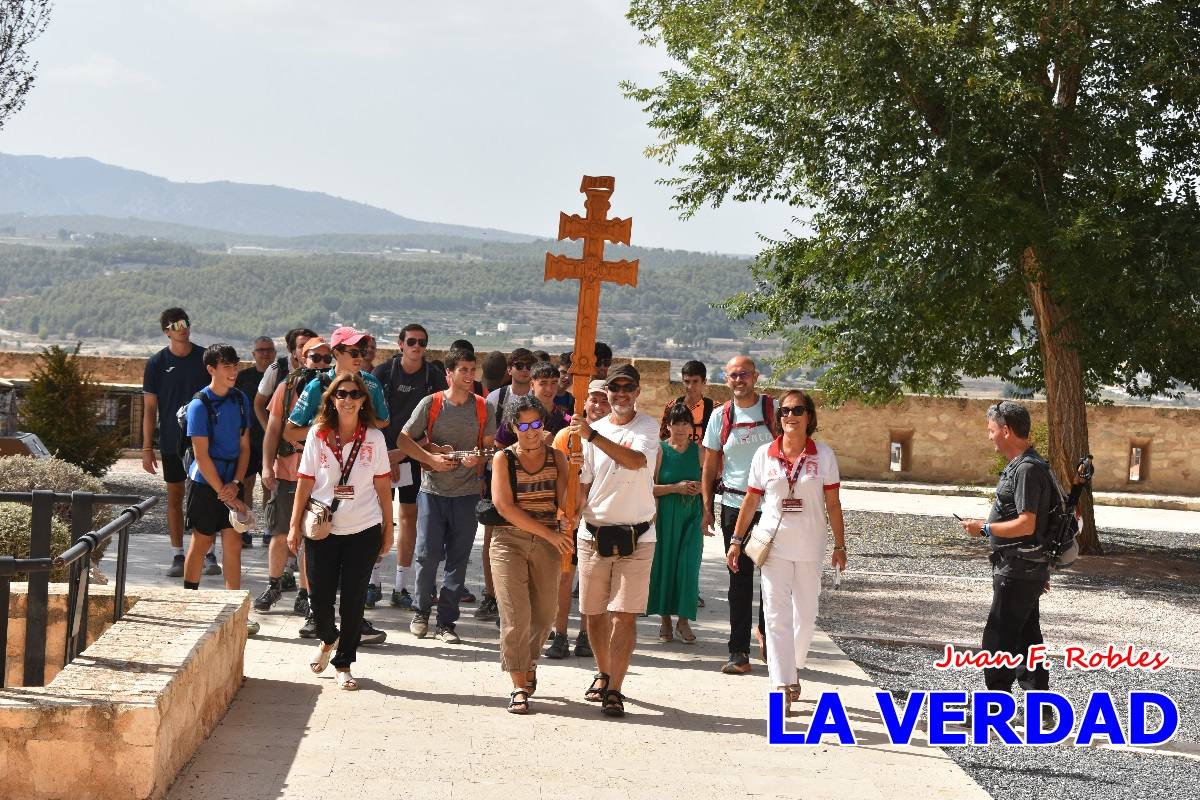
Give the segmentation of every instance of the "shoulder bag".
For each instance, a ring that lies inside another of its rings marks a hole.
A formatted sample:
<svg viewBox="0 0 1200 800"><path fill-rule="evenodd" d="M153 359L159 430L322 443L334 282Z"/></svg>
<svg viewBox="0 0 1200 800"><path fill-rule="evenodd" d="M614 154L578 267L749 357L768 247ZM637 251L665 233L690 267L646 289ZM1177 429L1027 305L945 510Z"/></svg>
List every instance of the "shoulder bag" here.
<svg viewBox="0 0 1200 800"><path fill-rule="evenodd" d="M330 505L310 496L306 505L301 521L302 532L306 538L315 541L320 541L326 538L331 534L333 517L341 501L335 497ZM363 440L356 440L355 445L341 474L337 486L342 486L347 483Z"/></svg>
<svg viewBox="0 0 1200 800"><path fill-rule="evenodd" d="M743 553L752 560L756 566L761 567L768 558L775 538L782 520L782 514L770 534L760 527L756 527L745 540L742 549Z"/></svg>

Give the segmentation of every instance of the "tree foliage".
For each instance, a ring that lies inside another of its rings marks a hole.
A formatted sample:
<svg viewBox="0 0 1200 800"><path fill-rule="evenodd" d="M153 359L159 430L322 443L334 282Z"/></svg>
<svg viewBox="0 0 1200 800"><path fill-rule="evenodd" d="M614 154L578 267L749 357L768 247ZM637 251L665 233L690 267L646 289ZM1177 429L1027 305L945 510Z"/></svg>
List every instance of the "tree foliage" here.
<svg viewBox="0 0 1200 800"><path fill-rule="evenodd" d="M0 130L7 118L22 108L27 94L33 85L37 63L30 60L27 49L41 34L48 23L51 4L49 0L0 0Z"/></svg>
<svg viewBox="0 0 1200 800"><path fill-rule="evenodd" d="M792 331L791 362L831 365L820 384L836 399L888 400L903 388L944 394L959 387L958 375L1004 374L1029 387L1045 386L1045 371L1029 284L1042 283L1061 307L1083 364L1086 389L1115 382L1136 396L1172 391L1180 381L1200 386L1200 261L1200 213L1195 182L1200 143L1200 10L1188 1L1133 4L998 2L796 2L635 0L629 17L680 64L655 87L626 86L628 94L644 105L663 140L649 152L669 164L684 159L673 185L683 213L726 199L776 199L813 210L810 232L773 241L756 263L758 290L739 295L729 306L734 313L763 312L769 329Z"/></svg>
<svg viewBox="0 0 1200 800"><path fill-rule="evenodd" d="M36 434L56 457L76 465L89 474L102 476L120 456L120 439L117 432L100 427L101 412L98 407L104 390L84 369L77 358L79 344L72 353L56 345L43 349L33 373L22 409L22 419L25 429Z"/></svg>

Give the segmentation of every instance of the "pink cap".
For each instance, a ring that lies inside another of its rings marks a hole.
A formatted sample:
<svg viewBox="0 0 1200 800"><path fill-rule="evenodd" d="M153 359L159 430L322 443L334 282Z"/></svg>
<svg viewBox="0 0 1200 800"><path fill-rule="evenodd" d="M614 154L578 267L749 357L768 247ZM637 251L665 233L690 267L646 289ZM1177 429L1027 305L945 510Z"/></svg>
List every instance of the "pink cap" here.
<svg viewBox="0 0 1200 800"><path fill-rule="evenodd" d="M352 345L356 344L365 338L369 338L368 334L348 326L343 326L336 329L331 336L331 346L335 348L341 345Z"/></svg>

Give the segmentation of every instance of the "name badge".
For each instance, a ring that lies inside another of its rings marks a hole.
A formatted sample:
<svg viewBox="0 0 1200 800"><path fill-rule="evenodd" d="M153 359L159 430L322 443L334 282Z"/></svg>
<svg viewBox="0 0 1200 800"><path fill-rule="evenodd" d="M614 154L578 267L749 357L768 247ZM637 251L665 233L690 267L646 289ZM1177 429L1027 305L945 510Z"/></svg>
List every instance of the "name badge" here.
<svg viewBox="0 0 1200 800"><path fill-rule="evenodd" d="M784 512L801 512L803 509L803 499L797 498L785 498L781 500L781 510Z"/></svg>
<svg viewBox="0 0 1200 800"><path fill-rule="evenodd" d="M334 489L334 498L340 501L345 502L353 501L355 495L354 486L347 484L345 485L337 485Z"/></svg>

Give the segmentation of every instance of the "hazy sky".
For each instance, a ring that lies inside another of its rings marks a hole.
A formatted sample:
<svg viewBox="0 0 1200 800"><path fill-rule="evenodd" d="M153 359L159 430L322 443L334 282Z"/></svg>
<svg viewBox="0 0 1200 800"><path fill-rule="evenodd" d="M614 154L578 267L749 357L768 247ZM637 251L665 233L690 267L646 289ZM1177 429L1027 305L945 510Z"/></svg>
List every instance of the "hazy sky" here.
<svg viewBox="0 0 1200 800"><path fill-rule="evenodd" d="M642 150L656 140L637 104L622 97L617 83L624 78L646 85L669 63L664 54L640 44L620 0L407 2L402 0L354 0L336 4L309 0L57 0L49 28L35 48L39 79L24 109L0 131L0 152L86 157L183 181L230 180L316 190L379 206L412 218L492 227L540 235L554 235L559 211L581 212L580 175L612 174L618 178L612 213L634 217L634 244L747 254L759 250L758 232L774 237L793 225L793 210L778 204L726 204L683 223L670 208L670 192L654 183L672 170L646 158Z"/></svg>

